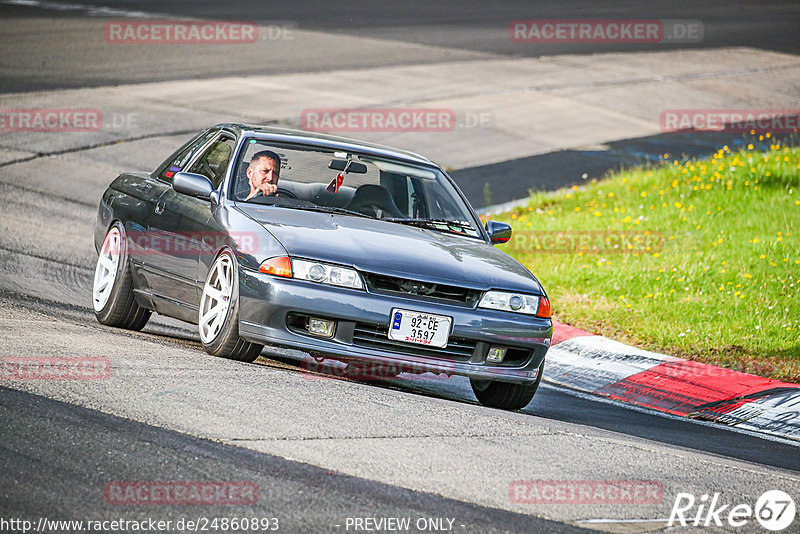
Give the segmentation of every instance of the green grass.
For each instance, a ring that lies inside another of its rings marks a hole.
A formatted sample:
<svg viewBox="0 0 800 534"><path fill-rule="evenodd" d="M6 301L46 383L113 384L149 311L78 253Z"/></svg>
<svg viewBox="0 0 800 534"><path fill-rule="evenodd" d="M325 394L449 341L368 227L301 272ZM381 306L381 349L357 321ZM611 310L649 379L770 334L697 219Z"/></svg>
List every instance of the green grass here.
<svg viewBox="0 0 800 534"><path fill-rule="evenodd" d="M551 297L557 320L645 348L788 381L800 382L800 177L800 149L772 145L765 153L751 147L732 154L726 146L707 160L667 161L661 166L626 171L589 184L551 194L533 194L528 205L494 218L511 224L516 234L504 249L528 267L539 278ZM612 246L621 242L622 251Z"/></svg>

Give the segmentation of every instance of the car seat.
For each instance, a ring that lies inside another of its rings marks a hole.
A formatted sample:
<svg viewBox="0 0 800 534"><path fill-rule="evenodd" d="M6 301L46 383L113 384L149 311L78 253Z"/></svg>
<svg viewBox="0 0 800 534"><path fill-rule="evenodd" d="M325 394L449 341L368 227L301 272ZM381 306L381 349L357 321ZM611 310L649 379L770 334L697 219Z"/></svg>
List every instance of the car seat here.
<svg viewBox="0 0 800 534"><path fill-rule="evenodd" d="M387 189L382 186L374 184L365 184L357 188L352 199L344 208L375 217L404 217L404 214L399 210Z"/></svg>

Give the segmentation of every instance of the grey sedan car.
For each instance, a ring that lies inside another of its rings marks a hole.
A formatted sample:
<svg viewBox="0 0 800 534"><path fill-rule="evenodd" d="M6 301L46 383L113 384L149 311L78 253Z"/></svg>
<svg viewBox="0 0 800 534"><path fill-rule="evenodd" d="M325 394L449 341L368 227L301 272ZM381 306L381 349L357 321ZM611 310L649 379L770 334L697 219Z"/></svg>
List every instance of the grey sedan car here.
<svg viewBox="0 0 800 534"><path fill-rule="evenodd" d="M510 226L490 220L483 226L457 186L441 167L418 155L358 141L291 130L223 124L201 131L151 173L124 173L114 180L101 197L94 240L99 254L93 286L93 303L97 319L104 324L139 331L154 312L196 324L204 350L213 355L252 363L266 344L303 350L316 358L393 367L399 371L468 376L477 399L486 406L519 410L531 401L539 384L552 334L551 307L544 288L525 267L494 246L511 238Z"/></svg>

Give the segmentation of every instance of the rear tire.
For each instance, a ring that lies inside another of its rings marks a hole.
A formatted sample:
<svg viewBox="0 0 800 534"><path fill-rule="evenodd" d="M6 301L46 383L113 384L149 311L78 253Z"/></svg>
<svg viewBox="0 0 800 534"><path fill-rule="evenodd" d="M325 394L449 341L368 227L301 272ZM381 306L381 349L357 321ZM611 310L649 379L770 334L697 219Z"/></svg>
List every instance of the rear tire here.
<svg viewBox="0 0 800 534"><path fill-rule="evenodd" d="M116 222L109 229L104 239L103 244L99 252L94 279L92 294L93 306L97 320L102 324L136 331L141 330L149 320L152 311L138 305L133 294L133 278L130 270L128 250L124 227L120 222Z"/></svg>
<svg viewBox="0 0 800 534"><path fill-rule="evenodd" d="M238 282L238 268L233 254L226 249L217 257L208 273L200 303L198 327L204 350L211 355L251 363L257 359L264 345L252 343L240 338L238 329L239 315Z"/></svg>
<svg viewBox="0 0 800 534"><path fill-rule="evenodd" d="M469 379L474 393L479 402L484 406L508 410L515 410L522 409L530 403L539 387L542 378L544 367L544 359L538 369L538 374L537 378L533 384L516 384L503 382Z"/></svg>

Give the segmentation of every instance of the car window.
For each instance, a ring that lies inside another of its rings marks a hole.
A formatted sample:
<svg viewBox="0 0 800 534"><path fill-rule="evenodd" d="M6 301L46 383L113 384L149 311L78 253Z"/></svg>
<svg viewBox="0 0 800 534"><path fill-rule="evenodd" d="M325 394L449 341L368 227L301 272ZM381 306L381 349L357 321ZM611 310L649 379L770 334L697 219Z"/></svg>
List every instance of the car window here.
<svg viewBox="0 0 800 534"><path fill-rule="evenodd" d="M225 137L214 142L201 157L197 159L187 171L207 176L211 181L214 189L216 190L223 179L235 147L235 140Z"/></svg>
<svg viewBox="0 0 800 534"><path fill-rule="evenodd" d="M159 170L157 177L161 180L171 183L173 178L176 173L185 170L185 166L189 163L196 152L212 137L219 132L216 130L212 130L204 135L200 135L175 154L166 162L162 166Z"/></svg>
<svg viewBox="0 0 800 534"><path fill-rule="evenodd" d="M326 210L381 219L396 223L420 225L427 228L477 237L481 237L479 224L457 191L443 173L435 167L410 163L404 160L302 145L281 144L250 138L235 165L235 170L228 194L235 200L295 209ZM280 158L280 177L277 183L277 193L266 196L252 186L246 174L253 156L266 151Z"/></svg>

